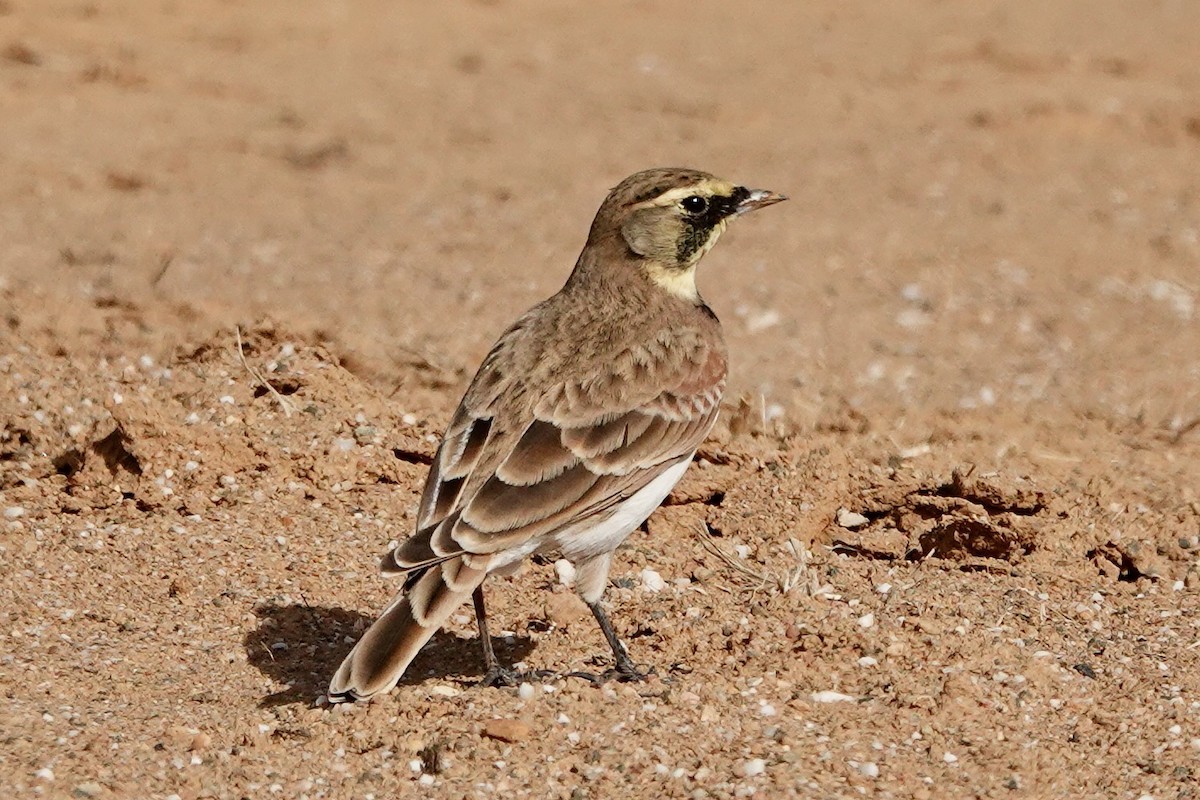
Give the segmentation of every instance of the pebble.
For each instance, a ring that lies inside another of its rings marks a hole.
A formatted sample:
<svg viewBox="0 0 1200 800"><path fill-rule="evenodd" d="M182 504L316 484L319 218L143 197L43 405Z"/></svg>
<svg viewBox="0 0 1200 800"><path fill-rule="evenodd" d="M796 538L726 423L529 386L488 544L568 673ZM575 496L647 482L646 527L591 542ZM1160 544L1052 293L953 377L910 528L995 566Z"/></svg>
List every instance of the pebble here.
<svg viewBox="0 0 1200 800"><path fill-rule="evenodd" d="M823 703L846 702L853 702L858 699L846 694L831 690L825 690L812 693L811 698L814 702Z"/></svg>
<svg viewBox="0 0 1200 800"><path fill-rule="evenodd" d="M745 778L757 776L763 774L766 770L766 763L764 759L758 758L740 761L734 767L734 772L736 776Z"/></svg>
<svg viewBox="0 0 1200 800"><path fill-rule="evenodd" d="M73 794L77 797L91 798L100 796L104 791L104 787L96 781L90 781L81 783L74 787Z"/></svg>
<svg viewBox="0 0 1200 800"><path fill-rule="evenodd" d="M865 762L858 765L858 771L865 776L869 778L878 778L880 773L878 765L874 762Z"/></svg>
<svg viewBox="0 0 1200 800"><path fill-rule="evenodd" d="M200 732L182 725L173 725L166 729L165 738L172 744L181 747L188 745L192 742L195 736Z"/></svg>
<svg viewBox="0 0 1200 800"><path fill-rule="evenodd" d="M5 509L4 516L7 519L14 520L25 515L25 509L20 506L13 506Z"/></svg>
<svg viewBox="0 0 1200 800"><path fill-rule="evenodd" d="M534 686L527 682L522 682L518 689L518 695L521 700L526 701L532 700L536 694Z"/></svg>
<svg viewBox="0 0 1200 800"><path fill-rule="evenodd" d="M868 613L856 619L858 626L864 629L871 628L875 623L875 615L872 613Z"/></svg>
<svg viewBox="0 0 1200 800"><path fill-rule="evenodd" d="M658 572L650 568L646 568L641 571L640 576L643 588L649 592L656 593L662 591L666 586L666 582Z"/></svg>
<svg viewBox="0 0 1200 800"><path fill-rule="evenodd" d="M527 724L518 720L508 719L494 719L484 724L483 735L490 738L509 743L516 743L528 738L532 731L531 727Z"/></svg>
<svg viewBox="0 0 1200 800"><path fill-rule="evenodd" d="M42 781L52 782L55 778L54 772L49 767L45 767L35 771L35 777Z"/></svg>
<svg viewBox="0 0 1200 800"><path fill-rule="evenodd" d="M567 627L572 623L587 617L590 613L586 604L575 592L563 592L549 595L545 602L545 618L550 622L559 627Z"/></svg>
<svg viewBox="0 0 1200 800"><path fill-rule="evenodd" d="M836 523L841 527L848 529L855 529L866 525L870 522L867 517L859 513L851 511L843 507L838 509L836 516Z"/></svg>

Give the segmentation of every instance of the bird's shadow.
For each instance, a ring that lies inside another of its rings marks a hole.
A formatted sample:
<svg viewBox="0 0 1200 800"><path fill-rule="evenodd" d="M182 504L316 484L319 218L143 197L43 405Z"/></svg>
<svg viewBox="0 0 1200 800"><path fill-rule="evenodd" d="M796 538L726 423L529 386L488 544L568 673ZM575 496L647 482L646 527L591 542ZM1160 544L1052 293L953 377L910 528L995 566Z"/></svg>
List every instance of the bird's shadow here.
<svg viewBox="0 0 1200 800"><path fill-rule="evenodd" d="M326 691L330 678L353 645L345 641L348 636L355 641L372 619L347 609L297 604L282 605L270 603L255 607L259 625L242 639L249 663L276 682L287 685L286 689L266 695L260 701L260 707L273 707L295 703L310 703ZM468 679L483 674L481 649L477 637L465 638L440 630L416 657L401 680L399 685L412 685L434 678ZM525 635L514 638L491 637L501 664L522 661L533 650L533 641Z"/></svg>

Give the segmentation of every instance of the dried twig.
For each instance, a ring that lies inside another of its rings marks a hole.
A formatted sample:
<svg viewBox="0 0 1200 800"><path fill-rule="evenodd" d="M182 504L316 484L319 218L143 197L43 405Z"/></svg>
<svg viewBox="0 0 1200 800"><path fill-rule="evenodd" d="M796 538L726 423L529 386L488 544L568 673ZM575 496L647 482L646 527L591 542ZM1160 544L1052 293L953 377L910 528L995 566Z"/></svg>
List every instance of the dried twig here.
<svg viewBox="0 0 1200 800"><path fill-rule="evenodd" d="M161 256L158 268L151 281L151 286L156 288L163 278L174 260L174 252L167 252Z"/></svg>
<svg viewBox="0 0 1200 800"><path fill-rule="evenodd" d="M240 326L235 326L235 334L239 359L244 368L267 390L276 398L286 417L290 417L294 410L290 402L257 370L249 364L245 356L242 339L240 332Z"/></svg>
<svg viewBox="0 0 1200 800"><path fill-rule="evenodd" d="M809 596L817 594L820 588L817 583L815 575L810 572L808 567L811 554L803 545L794 538L790 538L785 546L788 552L796 559L796 563L777 570L766 569L759 571L754 570L743 560L730 553L713 541L704 524L700 523L697 527L697 535L702 546L730 569L749 581L753 584L752 589L756 591L769 586L773 587L783 594L787 594L799 587L804 589Z"/></svg>

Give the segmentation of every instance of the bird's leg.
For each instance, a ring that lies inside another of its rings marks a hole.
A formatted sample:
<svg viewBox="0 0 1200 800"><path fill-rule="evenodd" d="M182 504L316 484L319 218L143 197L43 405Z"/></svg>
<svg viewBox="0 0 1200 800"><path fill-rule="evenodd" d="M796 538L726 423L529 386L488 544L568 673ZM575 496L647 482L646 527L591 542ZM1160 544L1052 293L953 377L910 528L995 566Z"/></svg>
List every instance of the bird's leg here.
<svg viewBox="0 0 1200 800"><path fill-rule="evenodd" d="M618 637L607 614L600 603L600 601L588 604L614 655L614 667L599 676L585 672L571 672L571 676L584 678L598 685L614 679L623 682L638 682L644 680L653 672L652 668L645 671L638 668L629 656L624 646Z"/></svg>
<svg viewBox="0 0 1200 800"><path fill-rule="evenodd" d="M476 588L472 596L484 659L485 673L480 683L482 687L500 686L517 686L524 681L543 678L553 674L546 671L534 671L523 673L501 665L495 653L487 626L486 613L482 586Z"/></svg>

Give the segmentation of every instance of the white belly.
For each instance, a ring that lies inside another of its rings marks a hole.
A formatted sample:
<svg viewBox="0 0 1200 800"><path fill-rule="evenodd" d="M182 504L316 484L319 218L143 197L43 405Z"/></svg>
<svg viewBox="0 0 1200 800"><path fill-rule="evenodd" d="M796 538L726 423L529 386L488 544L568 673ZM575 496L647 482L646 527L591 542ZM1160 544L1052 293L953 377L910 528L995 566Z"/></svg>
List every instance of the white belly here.
<svg viewBox="0 0 1200 800"><path fill-rule="evenodd" d="M636 529L640 526L663 501L685 472L691 461L690 457L666 470L644 487L619 505L608 518L599 523L583 521L560 531L554 535L555 549L561 550L565 558L574 562L614 550Z"/></svg>

